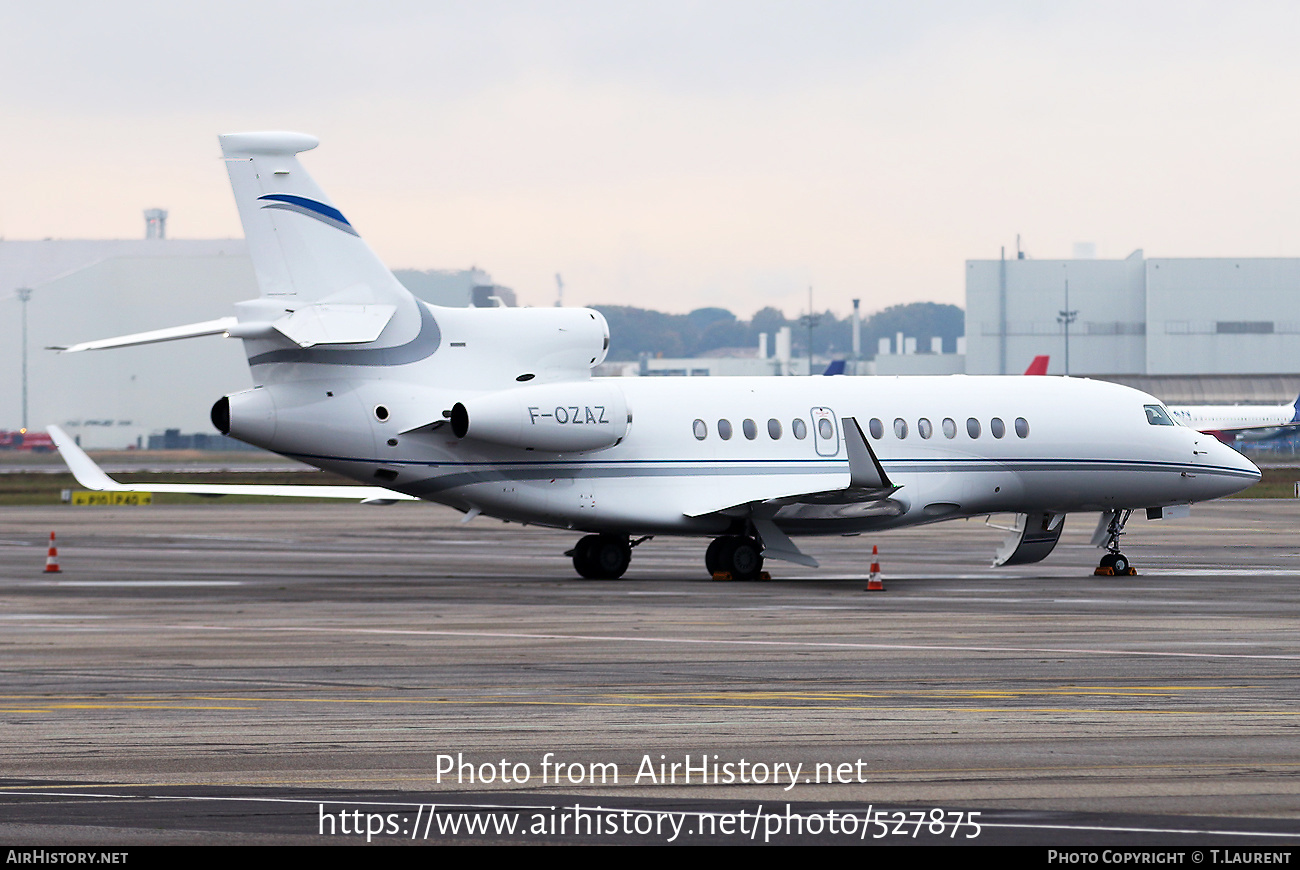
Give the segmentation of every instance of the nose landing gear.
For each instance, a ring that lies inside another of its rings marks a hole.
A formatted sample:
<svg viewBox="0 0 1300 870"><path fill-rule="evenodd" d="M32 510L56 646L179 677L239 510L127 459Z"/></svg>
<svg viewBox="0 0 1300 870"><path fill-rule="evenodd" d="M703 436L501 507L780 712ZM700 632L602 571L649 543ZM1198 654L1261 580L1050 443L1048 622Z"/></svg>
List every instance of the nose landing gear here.
<svg viewBox="0 0 1300 870"><path fill-rule="evenodd" d="M1093 571L1095 576L1136 576L1137 572L1131 565L1128 558L1121 553L1119 547L1119 539L1124 533L1124 526L1133 513L1130 509L1121 511L1109 511L1109 518L1104 514L1102 520L1106 524L1104 534L1104 545L1108 552L1101 558L1099 566ZM1099 528L1096 537L1100 537L1103 531Z"/></svg>

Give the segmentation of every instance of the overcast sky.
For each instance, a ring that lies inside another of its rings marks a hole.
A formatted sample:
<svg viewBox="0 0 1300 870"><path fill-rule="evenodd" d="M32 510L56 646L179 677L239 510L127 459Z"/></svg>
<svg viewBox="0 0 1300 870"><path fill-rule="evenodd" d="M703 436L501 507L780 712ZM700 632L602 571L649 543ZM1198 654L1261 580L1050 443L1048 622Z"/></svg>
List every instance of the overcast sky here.
<svg viewBox="0 0 1300 870"><path fill-rule="evenodd" d="M562 272L569 304L608 303L682 311L718 304L746 317L767 304L800 314L812 285L817 308L847 312L857 296L867 311L920 299L963 304L964 260L994 258L1020 234L1031 257L1068 257L1075 242L1094 242L1100 257L1123 257L1139 246L1150 256L1300 256L1300 4L1167 2L702 2L603 0L322 2L16 2L0 0L0 237L139 238L145 207L167 207L172 237L205 238L241 235L216 142L217 133L253 129L301 129L323 140L303 163L391 267L484 269L528 304L551 305Z"/></svg>

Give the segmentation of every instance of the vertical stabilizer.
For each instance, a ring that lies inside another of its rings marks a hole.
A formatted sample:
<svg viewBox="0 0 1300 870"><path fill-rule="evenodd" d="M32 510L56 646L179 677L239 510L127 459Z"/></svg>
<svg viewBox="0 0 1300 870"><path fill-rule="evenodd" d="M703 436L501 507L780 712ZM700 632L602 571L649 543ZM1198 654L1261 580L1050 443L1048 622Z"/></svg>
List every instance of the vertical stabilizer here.
<svg viewBox="0 0 1300 870"><path fill-rule="evenodd" d="M345 303L398 303L411 297L299 163L296 154L317 147L318 139L307 134L284 132L228 133L219 137L251 257L263 297L282 301L289 308L324 300Z"/></svg>

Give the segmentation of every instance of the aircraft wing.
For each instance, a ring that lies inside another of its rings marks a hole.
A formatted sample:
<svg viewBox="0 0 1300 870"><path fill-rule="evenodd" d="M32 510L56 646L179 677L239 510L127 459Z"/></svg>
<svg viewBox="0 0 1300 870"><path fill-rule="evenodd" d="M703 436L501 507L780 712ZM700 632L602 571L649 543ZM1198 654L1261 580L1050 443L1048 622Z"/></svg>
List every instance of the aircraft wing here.
<svg viewBox="0 0 1300 870"><path fill-rule="evenodd" d="M687 516L697 517L712 513L723 513L743 508L750 511L766 505L768 514L779 512L780 517L830 514L845 515L845 508L853 505L855 515L871 505L884 504L899 487L893 484L871 448L855 418L844 417L841 422L847 457L841 471L771 478L754 476L727 487L725 494L712 487L698 504L685 511Z"/></svg>
<svg viewBox="0 0 1300 870"><path fill-rule="evenodd" d="M87 489L97 491L180 493L202 495L237 495L349 499L371 504L385 504L401 500L419 500L412 496L380 487L340 485L246 485L132 484L121 483L111 478L57 425L48 425L47 430L69 468L78 482Z"/></svg>

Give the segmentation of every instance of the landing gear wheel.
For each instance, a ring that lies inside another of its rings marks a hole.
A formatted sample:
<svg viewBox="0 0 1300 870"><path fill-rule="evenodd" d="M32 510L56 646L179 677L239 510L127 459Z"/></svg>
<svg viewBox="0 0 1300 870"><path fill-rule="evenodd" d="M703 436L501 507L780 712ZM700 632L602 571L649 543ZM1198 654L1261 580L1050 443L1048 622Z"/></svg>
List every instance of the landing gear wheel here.
<svg viewBox="0 0 1300 870"><path fill-rule="evenodd" d="M720 568L720 554L727 537L719 537L710 542L706 550L705 559L705 567L711 577L713 575L724 569Z"/></svg>
<svg viewBox="0 0 1300 870"><path fill-rule="evenodd" d="M573 561L575 569L579 575L587 579L617 579L623 575L630 565L631 549L628 539L615 535L603 534L587 536L579 540L573 551Z"/></svg>
<svg viewBox="0 0 1300 870"><path fill-rule="evenodd" d="M710 550L717 548L715 553L716 561L714 573L722 572L730 574L735 581L756 581L762 573L763 559L759 543L754 539L743 536L726 536L716 539L710 546ZM706 568L708 564L708 553L706 553Z"/></svg>
<svg viewBox="0 0 1300 870"><path fill-rule="evenodd" d="M1093 574L1101 576L1133 576L1137 573L1132 568L1129 559L1120 552L1119 538L1124 534L1124 527L1133 512L1132 510L1112 510L1103 515L1098 527L1098 535L1102 535L1104 523L1104 546L1107 551L1101 558L1099 565Z"/></svg>

